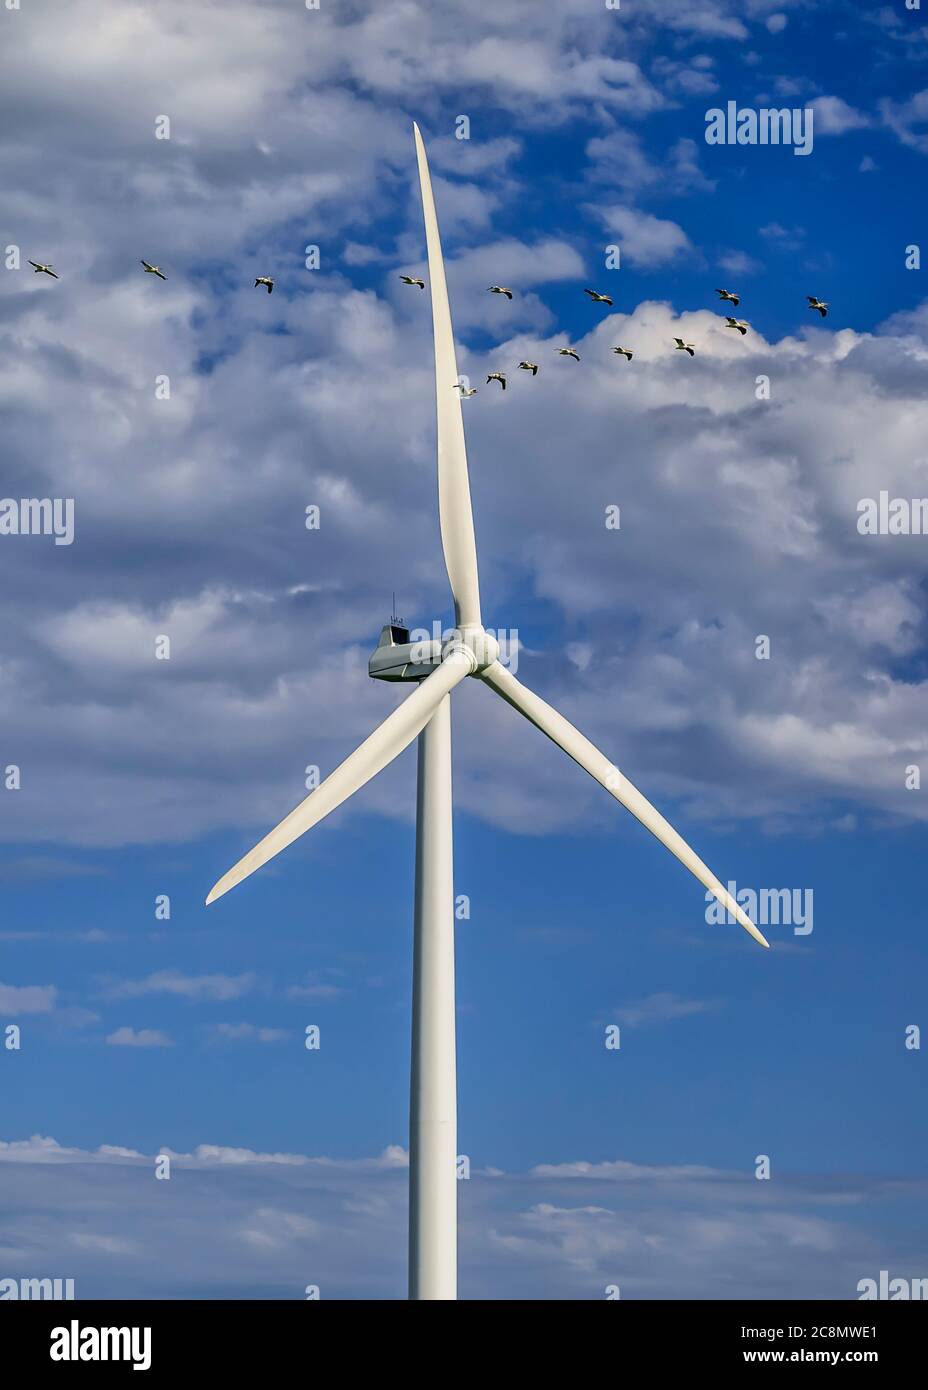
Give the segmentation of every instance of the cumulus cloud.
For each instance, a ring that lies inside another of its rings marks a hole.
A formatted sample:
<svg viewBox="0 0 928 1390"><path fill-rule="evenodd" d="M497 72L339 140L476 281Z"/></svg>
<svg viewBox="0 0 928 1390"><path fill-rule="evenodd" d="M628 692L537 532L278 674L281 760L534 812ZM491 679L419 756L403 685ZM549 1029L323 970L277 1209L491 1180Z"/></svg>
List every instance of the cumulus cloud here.
<svg viewBox="0 0 928 1390"><path fill-rule="evenodd" d="M482 44L467 46L468 6L383 6L334 18L284 3L122 7L69 6L55 46L44 41L46 0L36 0L8 34L12 122L1 168L17 244L60 263L60 282L4 270L0 343L6 491L75 494L76 543L54 551L22 536L6 576L7 630L0 662L0 720L25 777L3 834L22 845L114 846L190 839L233 826L246 842L305 796L307 763L330 772L406 693L368 681L365 664L397 579L396 537L403 536L403 606L417 622L450 616L434 510L434 412L428 296L398 283L398 267L424 265L406 103L435 90L486 91L528 122L566 119L573 99L593 104L603 120L587 143L580 197L616 187L596 214L632 269L671 268L697 252L681 224L621 203L622 195L705 189L693 140L678 139L657 171L630 123L665 98L636 61L645 31L666 23L682 41L677 60L697 75L718 70L703 38L744 39L745 21L726 0L685 8L643 3L621 31L605 11L577 37L576 7L506 6L480 20ZM466 414L483 585L504 625L518 625L528 592L570 627L570 651L546 650L543 633L523 632L522 675L554 700L655 798L680 798L693 816L780 818L846 797L854 814L922 816L899 771L922 756L918 538L858 537L854 522L860 497L924 495L926 315L860 335L833 316L776 341L756 322L743 342L708 311L679 312L669 300L629 305L617 273L615 314L596 313L577 364L558 362L554 296L582 286L593 259L579 235L496 230L497 212L519 198L518 161L530 139L514 120L459 142L425 104L446 235L461 370L475 380L502 367L511 373L505 400L481 390ZM457 782L463 808L520 831L605 822L615 809L486 691L461 690L459 732L513 777L490 799L469 767ZM367 787L348 810L410 816L408 761ZM804 238L803 229L769 222L761 230L779 273ZM720 273L739 278L759 269L751 254L722 250ZM919 96L882 111L916 138ZM140 273L139 248L169 267L167 284ZM193 990L164 971L129 988ZM752 655L757 632L770 632L775 658L761 668ZM255 266L278 275L274 296L251 293ZM172 140L153 139L154 114L172 114ZM62 57L93 29L86 65ZM617 372L616 342L634 347L633 371ZM302 268L306 243L321 242L321 270ZM524 356L544 364L535 382L513 369ZM604 529L607 505L622 504L622 532ZM676 334L698 343L695 360L672 351ZM485 291L501 280L517 289L512 304ZM320 506L320 530L306 531L306 505ZM760 375L775 382L769 403L755 396ZM170 376L170 400L156 399L155 378ZM157 637L171 637L170 660L156 660ZM752 5L752 21L789 10Z"/></svg>
<svg viewBox="0 0 928 1390"><path fill-rule="evenodd" d="M664 158L657 159L647 153L640 137L630 129L619 129L591 139L586 145L586 154L590 162L589 177L593 182L614 185L630 194L637 195L665 190L676 194L713 191L717 184L705 176L699 164L699 150L695 141L687 137L680 138L672 145Z"/></svg>
<svg viewBox="0 0 928 1390"><path fill-rule="evenodd" d="M693 248L686 234L678 224L636 209L614 205L597 209L597 213L609 233L618 239L622 255L631 265L649 268L661 267L692 252Z"/></svg>
<svg viewBox="0 0 928 1390"><path fill-rule="evenodd" d="M879 108L883 121L895 134L903 144L922 153L928 153L928 87L905 101L895 101L889 97L880 101Z"/></svg>
<svg viewBox="0 0 928 1390"><path fill-rule="evenodd" d="M5 1274L13 1278L66 1266L78 1297L304 1297L307 1283L318 1284L323 1297L385 1298L405 1296L407 1156L395 1147L374 1158L347 1161L201 1145L192 1155L174 1154L169 1184L152 1181L154 1158L112 1145L85 1151L38 1138L0 1145L7 1205ZM858 1278L882 1267L919 1267L920 1251L906 1214L923 1196L923 1183L825 1175L782 1175L777 1183L757 1183L751 1173L697 1165L641 1164L617 1159L538 1164L526 1173L474 1168L460 1195L460 1284L462 1297L603 1299L607 1285L619 1284L624 1298L720 1298L748 1288L757 1298L854 1298Z"/></svg>
<svg viewBox="0 0 928 1390"><path fill-rule="evenodd" d="M851 130L860 129L870 125L870 119L863 113L857 110L841 98L836 96L822 96L814 99L810 104L814 114L814 130L816 135L839 135Z"/></svg>

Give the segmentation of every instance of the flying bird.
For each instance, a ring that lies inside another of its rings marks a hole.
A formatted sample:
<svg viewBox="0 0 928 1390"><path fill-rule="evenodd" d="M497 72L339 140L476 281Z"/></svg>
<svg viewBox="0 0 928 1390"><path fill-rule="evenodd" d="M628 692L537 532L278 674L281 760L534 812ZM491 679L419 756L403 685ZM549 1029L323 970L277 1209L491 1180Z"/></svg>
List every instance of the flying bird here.
<svg viewBox="0 0 928 1390"><path fill-rule="evenodd" d="M579 362L580 360L579 354L572 348L562 348L556 350L559 355L572 358Z"/></svg>
<svg viewBox="0 0 928 1390"><path fill-rule="evenodd" d="M723 301L729 302L736 307L740 304L740 296L736 293L730 292L724 289L716 289L716 292Z"/></svg>
<svg viewBox="0 0 928 1390"><path fill-rule="evenodd" d="M425 286L424 279L411 277L402 274L399 278L406 284L416 286L423 290Z"/></svg>
<svg viewBox="0 0 928 1390"><path fill-rule="evenodd" d="M686 343L681 338L675 338L674 341L677 349L687 352L691 357L695 357L695 345Z"/></svg>
<svg viewBox="0 0 928 1390"><path fill-rule="evenodd" d="M726 318L726 327L737 330L742 336L746 335L749 325L746 321L740 321L730 316Z"/></svg>
<svg viewBox="0 0 928 1390"><path fill-rule="evenodd" d="M504 295L511 301L513 297L513 291L510 289L499 285L488 287L488 292Z"/></svg>
<svg viewBox="0 0 928 1390"><path fill-rule="evenodd" d="M458 389L461 393L462 398L468 398L477 393L477 388L467 388L461 383L454 383L453 389Z"/></svg>
<svg viewBox="0 0 928 1390"><path fill-rule="evenodd" d="M29 264L33 266L35 273L44 273L54 278L60 278L54 271L51 264L36 263L30 260Z"/></svg>
<svg viewBox="0 0 928 1390"><path fill-rule="evenodd" d="M531 372L533 376L537 375L539 369L537 364L527 361L521 361L518 365L520 369L526 370Z"/></svg>
<svg viewBox="0 0 928 1390"><path fill-rule="evenodd" d="M821 300L813 296L807 296L808 303L810 308L819 312L823 319L827 316L828 307L828 303Z"/></svg>
<svg viewBox="0 0 928 1390"><path fill-rule="evenodd" d="M584 292L588 294L593 302L604 303L612 307L613 305L613 299L607 295L601 294L591 289L585 289Z"/></svg>
<svg viewBox="0 0 928 1390"><path fill-rule="evenodd" d="M503 391L505 391L507 383L506 375L500 372L492 372L487 377L487 384L493 381L499 382Z"/></svg>
<svg viewBox="0 0 928 1390"><path fill-rule="evenodd" d="M255 278L255 287L262 285L266 287L268 294L272 293L275 282L271 277L264 276L260 276Z"/></svg>
<svg viewBox="0 0 928 1390"><path fill-rule="evenodd" d="M142 259L140 262L143 266L146 273L154 274L163 280L167 279L160 267L152 265Z"/></svg>
<svg viewBox="0 0 928 1390"><path fill-rule="evenodd" d="M631 361L633 357L633 351L626 347L618 346L613 348L614 354L622 355L629 361Z"/></svg>

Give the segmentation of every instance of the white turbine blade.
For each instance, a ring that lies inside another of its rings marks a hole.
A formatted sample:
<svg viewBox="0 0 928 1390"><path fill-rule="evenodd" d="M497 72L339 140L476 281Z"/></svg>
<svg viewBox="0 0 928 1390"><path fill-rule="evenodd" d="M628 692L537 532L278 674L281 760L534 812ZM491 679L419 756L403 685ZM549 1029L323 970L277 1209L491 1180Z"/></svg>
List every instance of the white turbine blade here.
<svg viewBox="0 0 928 1390"><path fill-rule="evenodd" d="M756 941L765 947L769 944L738 903L672 826L593 744L556 710L518 681L500 662L496 662L480 673L483 680L554 742L606 789L670 850L720 902Z"/></svg>
<svg viewBox="0 0 928 1390"><path fill-rule="evenodd" d="M414 129L426 234L433 326L436 379L438 451L438 476L440 531L446 566L454 600L457 626L481 625L477 559L460 394L453 386L458 376L449 301L438 225L426 152L418 126L414 124Z"/></svg>
<svg viewBox="0 0 928 1390"><path fill-rule="evenodd" d="M465 654L455 650L418 687L364 742L277 826L216 883L206 899L207 905L220 897L260 867L334 810L400 754L422 730L447 693L472 671L473 665Z"/></svg>

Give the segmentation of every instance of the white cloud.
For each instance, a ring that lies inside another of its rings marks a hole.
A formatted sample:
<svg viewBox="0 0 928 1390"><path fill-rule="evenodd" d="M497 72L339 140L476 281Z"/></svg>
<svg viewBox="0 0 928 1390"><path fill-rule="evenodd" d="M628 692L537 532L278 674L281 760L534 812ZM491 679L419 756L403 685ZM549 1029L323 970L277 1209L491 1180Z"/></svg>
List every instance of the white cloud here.
<svg viewBox="0 0 928 1390"><path fill-rule="evenodd" d="M213 1031L218 1038L227 1041L255 1041L261 1043L270 1043L280 1041L287 1036L286 1030L258 1026L245 1022L236 1024L220 1023L214 1025Z"/></svg>
<svg viewBox="0 0 928 1390"><path fill-rule="evenodd" d="M851 130L865 128L871 124L869 117L854 108L841 98L836 96L822 96L814 99L810 104L814 114L814 131L816 135L839 135Z"/></svg>
<svg viewBox="0 0 928 1390"><path fill-rule="evenodd" d="M108 1045L140 1048L159 1047L168 1047L173 1045L172 1040L161 1031L149 1029L142 1029L137 1031L131 1027L123 1026L106 1036L105 1041Z"/></svg>
<svg viewBox="0 0 928 1390"><path fill-rule="evenodd" d="M879 104L880 113L884 122L896 135L903 144L922 153L928 153L928 87L904 101L897 102L889 98L882 99Z"/></svg>
<svg viewBox="0 0 928 1390"><path fill-rule="evenodd" d="M155 972L142 980L120 982L109 991L113 998L141 997L148 994L165 993L191 999L201 999L227 1001L239 998L253 988L257 979L252 973L233 976L218 974L198 976L188 976L179 971L167 969Z"/></svg>
<svg viewBox="0 0 928 1390"><path fill-rule="evenodd" d="M763 269L763 264L743 251L731 250L719 255L719 265L731 275L746 276L760 273Z"/></svg>
<svg viewBox="0 0 928 1390"><path fill-rule="evenodd" d="M717 1002L682 998L670 992L660 992L651 995L635 1003L622 1006L612 1011L619 1022L630 1028L635 1028L644 1024L670 1021L703 1013L718 1007Z"/></svg>
<svg viewBox="0 0 928 1390"><path fill-rule="evenodd" d="M18 242L60 264L60 283L6 271L0 390L9 485L54 492L66 468L77 498L77 538L66 567L27 542L18 549L0 669L0 720L29 775L17 797L16 840L107 846L184 841L232 826L246 844L304 796L307 761L330 771L405 694L368 681L365 663L396 580L396 536L403 536L405 607L421 621L449 613L434 510L434 411L428 295L399 286L396 262L423 258L407 106L447 91L475 116L470 143L425 118L445 219L486 229L448 250L453 302L464 371L510 370L507 396L481 391L467 411L483 587L508 625L522 621L513 601L528 592L579 629L570 653L526 643L522 668L655 797L680 798L692 816L806 816L821 799L849 797L857 815L923 816L896 771L923 754L922 632L910 615L924 564L904 537L863 545L852 528L857 499L887 487L905 496L924 495L926 317L915 315L865 335L848 328L846 303L825 322L809 319L799 286L795 333L772 341L745 298L748 338L724 332L716 306L690 314L649 300L631 312L616 273L616 313L591 312L580 365L557 363L553 290L580 294L592 254L574 229L556 236L496 232L496 211L519 205L512 165L533 124L595 115L579 197L616 185L605 223L632 267L671 267L695 250L679 224L621 205L622 193L706 188L691 139L677 139L659 171L627 124L668 99L653 85L710 82L723 57L701 38L745 39L745 21L726 0L682 7L639 0L635 24L583 5L419 6L395 0L335 17L287 2L127 5L102 16L89 0L69 5L48 45L48 0L30 0L35 23L6 26L10 121L0 172ZM460 692L460 736L512 776L488 799L476 768L460 776L461 806L515 829L543 832L567 824L615 824L613 807L483 690ZM412 814L410 757L362 792L348 813ZM767 223L763 239L785 253L770 269L793 294L802 229ZM922 94L880 108L897 135L918 146L928 107ZM659 25L681 40L659 78L634 62ZM777 659L759 681L751 647L760 619L776 627ZM614 500L621 447L622 547L606 542L602 508ZM167 971L134 987L228 999ZM726 276L751 274L754 258L732 249L719 262ZM357 290L351 268L381 266L384 287ZM166 285L141 274L140 247L169 267ZM322 241L322 270L305 272L300 255L310 236ZM491 89L507 118L482 125L479 99ZM279 279L273 296L252 292L254 262ZM153 140L152 112L172 112L172 142ZM154 400L154 373L170 365L171 402ZM850 106L819 97L822 120L847 120ZM154 635L172 634L171 662L153 661ZM792 7L763 3L742 8L760 22ZM676 333L699 342L693 362L671 348ZM485 292L497 280L516 282L513 304ZM775 399L758 403L755 378L769 370ZM321 531L306 533L305 505L322 504ZM536 381L513 369L522 356L544 363ZM635 347L632 365L610 355L616 341ZM724 583L705 555L724 554L730 572Z"/></svg>
<svg viewBox="0 0 928 1390"><path fill-rule="evenodd" d="M633 265L648 268L661 267L693 252L693 248L686 234L678 224L635 209L614 205L595 209L609 234L618 239L623 259Z"/></svg>
<svg viewBox="0 0 928 1390"><path fill-rule="evenodd" d="M405 1152L395 1147L374 1158L342 1160L200 1145L193 1155L172 1155L171 1201L153 1200L152 1157L108 1145L89 1152L38 1139L18 1144L0 1143L7 1207L5 1273L14 1278L66 1266L79 1297L215 1297L303 1297L306 1283L315 1282L327 1298L402 1298L406 1259L407 1166ZM780 1173L777 1183L757 1183L750 1168L731 1170L697 1164L639 1164L618 1158L594 1163L582 1160L537 1164L526 1172L473 1168L461 1214L460 1285L464 1298L602 1298L605 1285L620 1282L623 1298L725 1298L746 1287L758 1298L853 1298L860 1273L883 1267L917 1267L919 1256L906 1216L925 1186L872 1178ZM118 1230L109 1229L104 1213L119 1210Z"/></svg>
<svg viewBox="0 0 928 1390"><path fill-rule="evenodd" d="M56 1007L57 989L51 985L16 986L0 983L0 1013L13 1017L28 1014L42 1014L52 1012Z"/></svg>

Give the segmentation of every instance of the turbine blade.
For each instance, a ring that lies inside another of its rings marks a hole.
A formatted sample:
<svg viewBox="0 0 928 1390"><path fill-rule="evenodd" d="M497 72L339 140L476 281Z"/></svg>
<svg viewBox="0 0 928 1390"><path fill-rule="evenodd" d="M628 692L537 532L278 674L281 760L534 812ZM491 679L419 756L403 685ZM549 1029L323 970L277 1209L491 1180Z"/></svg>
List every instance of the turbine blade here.
<svg viewBox="0 0 928 1390"><path fill-rule="evenodd" d="M426 235L433 324L437 409L439 514L441 538L446 566L454 600L457 626L481 625L478 571L460 392L450 388L458 376L449 301L438 225L426 152L419 128L414 123L414 130Z"/></svg>
<svg viewBox="0 0 928 1390"><path fill-rule="evenodd" d="M556 710L522 684L497 661L480 673L482 679L564 751L628 809L719 901L754 939L766 948L769 944L738 903L672 826L593 744Z"/></svg>
<svg viewBox="0 0 928 1390"><path fill-rule="evenodd" d="M206 900L207 904L213 902L255 871L334 810L402 752L422 730L442 700L474 667L466 654L454 650L418 687L406 700L391 713L367 739L276 827L269 833L214 885Z"/></svg>

